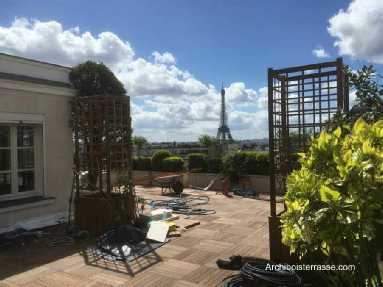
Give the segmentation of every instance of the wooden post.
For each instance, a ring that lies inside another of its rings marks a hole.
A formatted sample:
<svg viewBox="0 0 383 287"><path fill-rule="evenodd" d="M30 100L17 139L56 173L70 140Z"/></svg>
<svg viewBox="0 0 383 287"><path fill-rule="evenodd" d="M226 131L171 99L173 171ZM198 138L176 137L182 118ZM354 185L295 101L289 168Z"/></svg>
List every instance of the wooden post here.
<svg viewBox="0 0 383 287"><path fill-rule="evenodd" d="M273 75L273 69L269 67L268 72L268 104L269 138L269 164L270 186L270 215L274 218L276 215L276 196L275 173L274 150L274 136L273 113Z"/></svg>
<svg viewBox="0 0 383 287"><path fill-rule="evenodd" d="M114 105L114 100L108 100L107 98L103 98L105 99L104 103L105 113L104 111L105 127L105 132L104 130L105 136L105 143L106 163L106 177L107 193L110 194L111 192L111 150L110 141L111 141L109 128L110 130L110 119L109 110L110 104Z"/></svg>
<svg viewBox="0 0 383 287"><path fill-rule="evenodd" d="M78 202L80 190L80 184L79 179L80 167L79 148L80 150L79 143L79 131L78 110L78 102L76 96L72 102L72 106L74 118L74 124L75 144L75 153L74 157L75 165L75 175L74 173L75 178L76 192L75 197L75 201Z"/></svg>
<svg viewBox="0 0 383 287"><path fill-rule="evenodd" d="M337 85L337 89L338 105L338 109L339 111L343 111L345 107L344 106L345 102L344 97L344 88L343 83L344 85L343 68L343 62L342 58L337 58L337 80L338 78Z"/></svg>

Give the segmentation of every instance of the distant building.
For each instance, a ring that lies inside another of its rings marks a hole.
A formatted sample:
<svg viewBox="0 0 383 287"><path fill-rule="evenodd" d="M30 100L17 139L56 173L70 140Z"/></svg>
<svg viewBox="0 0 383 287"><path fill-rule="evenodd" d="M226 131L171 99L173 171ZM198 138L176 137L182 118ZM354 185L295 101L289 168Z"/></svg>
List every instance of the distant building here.
<svg viewBox="0 0 383 287"><path fill-rule="evenodd" d="M156 151L163 150L167 150L173 154L181 157L186 159L189 153L203 153L208 154L208 148L202 145L198 142L155 142L147 144L142 148L140 152L141 156L152 156ZM268 139L251 139L247 140L239 140L232 143L228 145L228 150L232 151L236 150L245 151L268 151ZM137 151L138 150L134 149L133 154L135 156L137 156Z"/></svg>
<svg viewBox="0 0 383 287"><path fill-rule="evenodd" d="M235 142L240 146L240 150L243 151L267 151L269 150L268 143L268 139L266 138L264 139L256 139L246 140L242 140Z"/></svg>
<svg viewBox="0 0 383 287"><path fill-rule="evenodd" d="M198 142L155 142L146 145L140 150L141 156L152 156L156 151L163 150L167 150L173 154L179 156L183 158L187 158L188 154L193 153L208 153L208 148L202 145ZM134 156L137 156L137 151L134 149Z"/></svg>

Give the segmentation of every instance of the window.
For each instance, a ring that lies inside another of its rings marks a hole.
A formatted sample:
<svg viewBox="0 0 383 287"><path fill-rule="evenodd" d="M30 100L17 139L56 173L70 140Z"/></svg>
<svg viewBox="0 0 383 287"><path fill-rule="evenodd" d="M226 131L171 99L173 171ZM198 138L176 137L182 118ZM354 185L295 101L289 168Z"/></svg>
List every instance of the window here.
<svg viewBox="0 0 383 287"><path fill-rule="evenodd" d="M11 185L11 179L12 175L11 168L11 157L10 134L10 126L0 126L0 196L5 194L9 194L12 192Z"/></svg>
<svg viewBox="0 0 383 287"><path fill-rule="evenodd" d="M41 170L42 148L42 125L32 124L27 125L21 124L0 124L0 200L11 198L28 196L42 193L42 174Z"/></svg>

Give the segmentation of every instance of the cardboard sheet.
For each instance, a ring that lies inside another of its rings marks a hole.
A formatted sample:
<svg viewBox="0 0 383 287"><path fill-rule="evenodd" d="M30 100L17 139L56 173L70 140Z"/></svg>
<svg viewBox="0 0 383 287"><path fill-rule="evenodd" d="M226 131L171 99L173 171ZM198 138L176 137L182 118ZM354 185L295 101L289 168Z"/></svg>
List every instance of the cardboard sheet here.
<svg viewBox="0 0 383 287"><path fill-rule="evenodd" d="M153 221L150 223L150 227L147 233L147 237L146 238L160 242L164 242L166 241L166 237L170 227L168 223L157 221Z"/></svg>

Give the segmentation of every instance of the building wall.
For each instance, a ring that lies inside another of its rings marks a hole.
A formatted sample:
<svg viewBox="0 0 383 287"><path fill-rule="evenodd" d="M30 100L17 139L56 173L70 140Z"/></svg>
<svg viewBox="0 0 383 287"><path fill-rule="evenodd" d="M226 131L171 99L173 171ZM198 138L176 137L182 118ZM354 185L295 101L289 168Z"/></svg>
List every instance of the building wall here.
<svg viewBox="0 0 383 287"><path fill-rule="evenodd" d="M50 64L23 58L0 53L0 72L31 77L41 79L55 81L59 82L68 83L68 74L69 68L57 65Z"/></svg>
<svg viewBox="0 0 383 287"><path fill-rule="evenodd" d="M70 110L69 102L75 91L68 88L58 87L25 82L0 79L0 113L12 115L16 116L21 114L32 115L38 115L44 118L44 137L43 152L44 158L42 164L44 167L44 174L45 186L42 195L46 197L52 197L52 199L42 201L29 204L6 207L0 208L0 233L15 228L15 226L38 227L46 222L51 222L61 217L66 216L68 208L68 200L71 189L72 181L73 149L71 128L69 124L70 120ZM58 67L56 75L50 67L33 73L33 66L26 69L28 73L48 79L57 77L60 81L60 74L63 70ZM69 71L67 68L66 74L67 76ZM2 58L0 56L0 67ZM19 69L14 70L15 74Z"/></svg>

